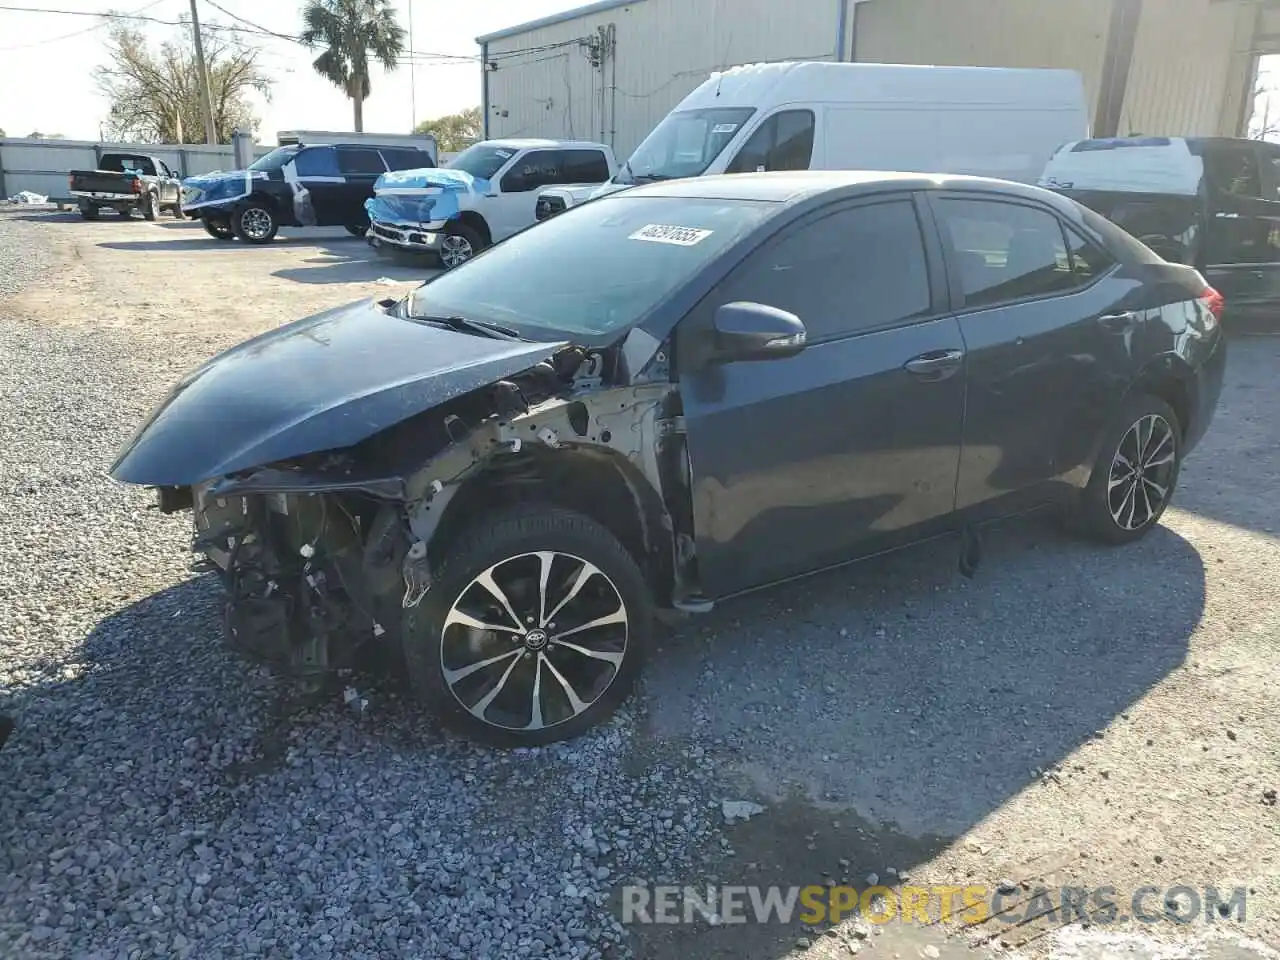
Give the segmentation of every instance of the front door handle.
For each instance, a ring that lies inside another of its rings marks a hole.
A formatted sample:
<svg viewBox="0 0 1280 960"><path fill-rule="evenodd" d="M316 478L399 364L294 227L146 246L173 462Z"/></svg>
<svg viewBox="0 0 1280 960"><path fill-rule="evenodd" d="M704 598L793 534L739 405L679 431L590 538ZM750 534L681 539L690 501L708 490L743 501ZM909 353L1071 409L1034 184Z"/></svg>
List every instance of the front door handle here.
<svg viewBox="0 0 1280 960"><path fill-rule="evenodd" d="M963 351L954 349L925 353L908 361L903 365L906 371L919 379L929 382L942 381L952 376L960 369L964 355Z"/></svg>
<svg viewBox="0 0 1280 960"><path fill-rule="evenodd" d="M1104 315L1098 318L1098 323L1110 332L1120 334L1129 332L1137 325L1137 314L1131 311L1126 311Z"/></svg>

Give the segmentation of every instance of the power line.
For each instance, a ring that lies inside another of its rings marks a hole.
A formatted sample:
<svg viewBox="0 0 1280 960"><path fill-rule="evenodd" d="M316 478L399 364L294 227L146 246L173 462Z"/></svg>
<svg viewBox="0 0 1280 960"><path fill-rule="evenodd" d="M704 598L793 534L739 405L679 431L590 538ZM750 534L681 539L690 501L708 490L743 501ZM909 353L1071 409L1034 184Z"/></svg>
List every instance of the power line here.
<svg viewBox="0 0 1280 960"><path fill-rule="evenodd" d="M7 51L32 48L53 43L83 35L100 29L107 24L104 22L63 35L25 43L0 47L0 51ZM167 0L152 0L154 1L142 7L130 12L130 14L137 14L155 7Z"/></svg>

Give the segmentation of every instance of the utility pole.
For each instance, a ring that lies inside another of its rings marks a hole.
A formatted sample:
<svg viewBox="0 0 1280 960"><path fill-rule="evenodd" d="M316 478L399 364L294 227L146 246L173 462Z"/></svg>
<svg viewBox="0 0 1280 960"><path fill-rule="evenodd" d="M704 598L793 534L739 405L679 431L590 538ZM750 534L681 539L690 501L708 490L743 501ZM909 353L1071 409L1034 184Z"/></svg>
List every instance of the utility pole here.
<svg viewBox="0 0 1280 960"><path fill-rule="evenodd" d="M196 0L190 0L190 6L196 54L199 74L201 102L205 125L206 141L209 145L217 145L217 136L213 118L211 103L210 85L203 47L198 16Z"/></svg>
<svg viewBox="0 0 1280 960"><path fill-rule="evenodd" d="M407 0L408 21L409 31L411 94L411 115L412 119L411 132L416 128L416 82L413 33L413 0Z"/></svg>

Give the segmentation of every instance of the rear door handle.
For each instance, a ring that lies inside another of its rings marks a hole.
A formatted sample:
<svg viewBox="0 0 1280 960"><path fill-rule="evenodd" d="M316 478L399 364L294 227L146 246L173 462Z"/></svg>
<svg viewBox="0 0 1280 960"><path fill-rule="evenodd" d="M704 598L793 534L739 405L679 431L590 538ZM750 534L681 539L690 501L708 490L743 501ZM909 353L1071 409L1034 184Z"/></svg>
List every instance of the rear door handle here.
<svg viewBox="0 0 1280 960"><path fill-rule="evenodd" d="M964 355L963 350L944 350L923 354L904 363L904 369L915 377L928 382L935 382L947 379L953 375L960 369Z"/></svg>
<svg viewBox="0 0 1280 960"><path fill-rule="evenodd" d="M1098 318L1098 323L1110 332L1120 334L1129 332L1137 325L1137 315L1131 311L1127 311L1104 315Z"/></svg>

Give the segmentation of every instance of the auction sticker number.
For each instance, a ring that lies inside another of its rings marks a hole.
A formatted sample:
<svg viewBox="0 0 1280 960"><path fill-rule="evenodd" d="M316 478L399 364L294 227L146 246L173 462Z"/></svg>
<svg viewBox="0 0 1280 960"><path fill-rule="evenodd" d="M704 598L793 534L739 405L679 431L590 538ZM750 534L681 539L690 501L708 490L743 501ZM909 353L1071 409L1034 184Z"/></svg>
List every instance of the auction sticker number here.
<svg viewBox="0 0 1280 960"><path fill-rule="evenodd" d="M650 242L664 243L681 246L694 246L712 234L712 230L671 225L649 224L630 235L629 239Z"/></svg>

